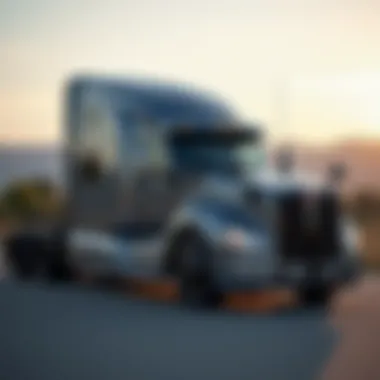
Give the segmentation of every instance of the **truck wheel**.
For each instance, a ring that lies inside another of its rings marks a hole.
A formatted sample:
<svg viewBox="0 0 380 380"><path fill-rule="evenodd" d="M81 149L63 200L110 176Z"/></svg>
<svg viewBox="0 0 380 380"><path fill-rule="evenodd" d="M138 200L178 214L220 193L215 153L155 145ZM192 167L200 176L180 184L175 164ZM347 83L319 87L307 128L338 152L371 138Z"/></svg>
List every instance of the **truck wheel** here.
<svg viewBox="0 0 380 380"><path fill-rule="evenodd" d="M50 282L60 282L71 281L73 277L72 271L67 261L67 252L64 235L58 237L54 237L51 242L49 248L49 275L48 275Z"/></svg>
<svg viewBox="0 0 380 380"><path fill-rule="evenodd" d="M24 235L16 235L11 237L6 243L6 256L5 260L8 273L9 276L24 280L40 280L46 278L48 271L48 264L46 258L46 245L44 239L37 236L26 234Z"/></svg>
<svg viewBox="0 0 380 380"><path fill-rule="evenodd" d="M179 257L180 262L179 268L180 294L182 303L188 306L196 308L217 308L221 303L223 298L222 294L218 291L213 280L212 272L212 268L210 260L210 252L206 243L197 235L193 234L182 241L180 247Z"/></svg>
<svg viewBox="0 0 380 380"><path fill-rule="evenodd" d="M327 306L332 296L333 290L328 286L320 286L318 287L309 287L303 288L299 290L299 298L302 304L306 306Z"/></svg>

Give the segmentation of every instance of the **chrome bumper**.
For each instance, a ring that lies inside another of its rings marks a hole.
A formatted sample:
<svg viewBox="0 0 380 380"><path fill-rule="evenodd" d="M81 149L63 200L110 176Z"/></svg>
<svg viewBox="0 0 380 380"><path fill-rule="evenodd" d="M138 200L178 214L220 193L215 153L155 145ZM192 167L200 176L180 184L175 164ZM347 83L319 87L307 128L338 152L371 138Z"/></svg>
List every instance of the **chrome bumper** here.
<svg viewBox="0 0 380 380"><path fill-rule="evenodd" d="M305 266L304 264L292 265L280 265L276 268L274 265L270 270L267 266L267 271L261 270L256 270L253 266L251 272L248 266L241 266L241 270L231 270L218 278L219 286L225 290L242 290L285 287L294 288L305 286L341 285L355 281L362 272L359 263L348 261L332 262L321 267Z"/></svg>

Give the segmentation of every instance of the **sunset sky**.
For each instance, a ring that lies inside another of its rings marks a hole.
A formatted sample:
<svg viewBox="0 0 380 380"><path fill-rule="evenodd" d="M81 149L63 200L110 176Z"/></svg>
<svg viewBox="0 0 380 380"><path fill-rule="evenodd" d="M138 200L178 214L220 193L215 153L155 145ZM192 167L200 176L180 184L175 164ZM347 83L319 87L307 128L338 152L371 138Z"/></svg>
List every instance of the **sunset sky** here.
<svg viewBox="0 0 380 380"><path fill-rule="evenodd" d="M0 0L0 142L14 143L19 142L48 143L60 141L60 86L67 75L78 70L87 70L129 75L136 74L183 80L221 92L229 98L245 118L262 121L268 129L271 137L322 141L354 135L380 135L380 2L376 0L142 0L135 1L126 0Z"/></svg>

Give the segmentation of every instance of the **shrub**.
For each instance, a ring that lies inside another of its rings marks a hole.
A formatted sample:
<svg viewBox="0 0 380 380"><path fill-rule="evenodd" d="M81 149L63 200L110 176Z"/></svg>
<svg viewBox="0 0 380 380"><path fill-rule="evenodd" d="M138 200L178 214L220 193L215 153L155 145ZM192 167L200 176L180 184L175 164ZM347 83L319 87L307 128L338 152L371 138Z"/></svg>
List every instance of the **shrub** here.
<svg viewBox="0 0 380 380"><path fill-rule="evenodd" d="M0 195L0 218L5 219L22 219L39 217L46 218L54 217L59 211L62 204L62 197L60 191L51 183L45 179L37 178L35 179L27 179L15 181L4 188Z"/></svg>

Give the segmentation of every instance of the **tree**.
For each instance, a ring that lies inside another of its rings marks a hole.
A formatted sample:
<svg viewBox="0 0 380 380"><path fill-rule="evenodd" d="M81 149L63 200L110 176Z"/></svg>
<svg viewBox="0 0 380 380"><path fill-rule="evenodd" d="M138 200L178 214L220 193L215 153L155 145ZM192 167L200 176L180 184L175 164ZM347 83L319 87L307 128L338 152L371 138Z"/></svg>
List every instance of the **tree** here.
<svg viewBox="0 0 380 380"><path fill-rule="evenodd" d="M3 218L21 219L22 220L28 218L50 218L56 216L62 205L62 197L61 193L49 180L42 178L36 178L34 179L23 179L12 183L5 187L0 194L0 215Z"/></svg>

